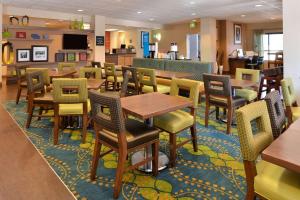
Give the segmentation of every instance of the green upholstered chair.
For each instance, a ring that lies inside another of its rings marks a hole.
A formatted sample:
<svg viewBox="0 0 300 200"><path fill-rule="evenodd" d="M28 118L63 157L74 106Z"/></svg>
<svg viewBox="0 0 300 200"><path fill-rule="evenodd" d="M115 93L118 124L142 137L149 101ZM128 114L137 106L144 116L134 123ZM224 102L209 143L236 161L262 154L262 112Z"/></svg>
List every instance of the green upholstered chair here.
<svg viewBox="0 0 300 200"><path fill-rule="evenodd" d="M157 92L161 93L166 94L170 93L170 87L166 85L157 84L155 73L155 71L154 69L144 68L137 68L139 82L140 90L141 93L146 93Z"/></svg>
<svg viewBox="0 0 300 200"><path fill-rule="evenodd" d="M35 72L26 73L28 96L28 102L27 100L28 106L28 115L26 124L26 128L29 128L32 120L32 117L38 117L38 119L45 116L48 117L53 117L50 115L42 115L43 110L46 110L53 109L53 97L51 93L46 93L45 89L43 72L41 71L33 71ZM40 107L39 114L37 115L33 114L36 107Z"/></svg>
<svg viewBox="0 0 300 200"><path fill-rule="evenodd" d="M154 125L164 131L169 132L170 144L170 165L172 168L175 164L176 158L176 149L182 146L188 142L192 140L195 153L198 149L197 145L196 126L196 111L198 107L198 100L199 96L200 82L192 80L184 79L172 79L170 95L175 96L179 96L179 90L182 89L189 91L189 98L193 104L190 112L185 111L183 110L179 110L168 113L154 118ZM191 133L191 139L184 141L177 145L176 139L176 135L186 129L190 129ZM185 96L181 98L186 98Z"/></svg>
<svg viewBox="0 0 300 200"><path fill-rule="evenodd" d="M258 84L259 84L260 80L260 70L248 69L241 68L237 68L236 71L235 79L240 80L250 80ZM236 89L236 96L238 96L242 97L248 101L249 102L251 102L257 99L258 95L257 88L252 88L250 89Z"/></svg>
<svg viewBox="0 0 300 200"><path fill-rule="evenodd" d="M49 69L47 68L28 68L27 67L26 72L29 73L37 71L42 71L43 75L43 77L44 85L49 86L50 86L50 82Z"/></svg>
<svg viewBox="0 0 300 200"><path fill-rule="evenodd" d="M116 90L117 90L123 81L123 78L122 73L118 73L116 70L115 64L113 63L104 63L105 74L106 80L105 85L105 89L108 90L109 88L109 84L112 84L114 92Z"/></svg>
<svg viewBox="0 0 300 200"><path fill-rule="evenodd" d="M22 93L22 90L27 88L26 75L26 69L29 67L25 65L23 66L17 66L15 67L17 78L17 88L18 88L16 99L16 104L18 104Z"/></svg>
<svg viewBox="0 0 300 200"><path fill-rule="evenodd" d="M101 68L85 67L83 67L79 69L79 77L82 78L88 78L101 79L102 75L101 74Z"/></svg>
<svg viewBox="0 0 300 200"><path fill-rule="evenodd" d="M123 65L122 70L123 80L121 92L122 96L138 95L139 93L139 85L137 73L137 68L124 66Z"/></svg>
<svg viewBox="0 0 300 200"><path fill-rule="evenodd" d="M264 199L281 200L298 199L300 195L300 174L291 171L263 160L257 161L260 153L268 146L272 143L273 139L272 131L268 111L267 106L265 101L259 101L247 105L236 111L237 121L237 127L246 176L247 186L247 193L246 200L254 200L256 196ZM253 132L253 127L255 121L257 129L255 135Z"/></svg>
<svg viewBox="0 0 300 200"><path fill-rule="evenodd" d="M59 127L60 117L65 116L82 116L83 126L83 131L82 142L85 143L88 121L88 113L90 110L90 104L88 99L87 80L86 78L79 78L75 79L65 78L61 78L57 79L53 79L53 84L54 92L53 90L54 110L54 145L58 144Z"/></svg>
<svg viewBox="0 0 300 200"><path fill-rule="evenodd" d="M143 123L137 120L126 118L125 120L122 110L120 98L119 96L112 93L104 93L100 94L90 90L89 95L91 100L92 110L92 116L94 124L94 129L96 137L95 146L92 162L90 180L95 180L96 173L99 159L110 152L115 151L118 155L118 162L116 171L116 175L114 187L113 197L118 198L121 189L123 173L127 170L131 170L152 160L153 174L157 176L158 170L158 159L159 137L159 130L153 127L150 127ZM146 147L152 146L152 156L147 157L146 159L132 166L127 167L127 156L131 153L139 149L148 148ZM109 108L110 112L109 113L102 112L101 106ZM110 148L105 152L101 152L101 147L102 145Z"/></svg>
<svg viewBox="0 0 300 200"><path fill-rule="evenodd" d="M286 112L288 120L288 121L289 126L292 122L300 117L300 108L297 103L297 99L293 83L291 78L286 78L281 81L281 83L283 96L286 109Z"/></svg>
<svg viewBox="0 0 300 200"><path fill-rule="evenodd" d="M70 70L75 71L76 69L76 63L72 63L63 62L59 63L58 64L58 71Z"/></svg>

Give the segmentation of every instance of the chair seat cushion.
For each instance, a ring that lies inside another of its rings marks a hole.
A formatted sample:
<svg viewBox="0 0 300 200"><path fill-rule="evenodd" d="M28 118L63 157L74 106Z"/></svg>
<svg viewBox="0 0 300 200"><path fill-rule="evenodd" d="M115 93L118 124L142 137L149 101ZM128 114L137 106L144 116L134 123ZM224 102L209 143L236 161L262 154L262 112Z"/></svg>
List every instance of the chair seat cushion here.
<svg viewBox="0 0 300 200"><path fill-rule="evenodd" d="M257 170L257 175L254 180L254 184L255 192L261 196L267 199L278 200L284 200L299 199L300 195L300 174L293 172L274 164L265 161L261 161L256 164Z"/></svg>
<svg viewBox="0 0 300 200"><path fill-rule="evenodd" d="M294 121L300 118L300 107L291 107L292 112L293 120Z"/></svg>
<svg viewBox="0 0 300 200"><path fill-rule="evenodd" d="M157 87L157 92L164 94L166 94L170 93L170 86L169 86L158 84ZM142 89L142 92L145 93L149 93L154 92L153 89L153 87L152 86L148 86L144 85Z"/></svg>
<svg viewBox="0 0 300 200"><path fill-rule="evenodd" d="M209 99L210 104L216 105L214 106L228 107L228 105L227 100L223 98L213 97ZM232 97L232 103L233 107L239 107L245 105L245 99L241 97L237 96L233 96L235 97Z"/></svg>
<svg viewBox="0 0 300 200"><path fill-rule="evenodd" d="M125 123L126 131L127 147L130 149L149 142L160 139L159 138L159 130L153 127L149 127L145 124L136 120L131 119L127 119ZM120 147L119 146L118 140L118 136L117 134L107 130L101 130L100 133L100 140L101 140L111 145L116 148Z"/></svg>
<svg viewBox="0 0 300 200"><path fill-rule="evenodd" d="M73 115L82 115L83 113L83 104L81 103L76 103L74 104L59 104L59 114L60 116ZM87 104L88 110L86 111L90 112L91 108L90 101L88 98Z"/></svg>
<svg viewBox="0 0 300 200"><path fill-rule="evenodd" d="M123 76L117 76L117 82L119 83L123 82ZM112 82L114 82L114 76L108 76L107 79L107 81Z"/></svg>
<svg viewBox="0 0 300 200"><path fill-rule="evenodd" d="M194 123L194 117L189 113L181 110L177 110L169 113L164 114L154 118L154 125L159 128L164 130L170 133L177 133L182 130L192 126Z"/></svg>
<svg viewBox="0 0 300 200"><path fill-rule="evenodd" d="M258 95L256 91L249 89L236 89L236 96L238 96L242 97L246 100L250 102L251 101L255 100L256 99Z"/></svg>

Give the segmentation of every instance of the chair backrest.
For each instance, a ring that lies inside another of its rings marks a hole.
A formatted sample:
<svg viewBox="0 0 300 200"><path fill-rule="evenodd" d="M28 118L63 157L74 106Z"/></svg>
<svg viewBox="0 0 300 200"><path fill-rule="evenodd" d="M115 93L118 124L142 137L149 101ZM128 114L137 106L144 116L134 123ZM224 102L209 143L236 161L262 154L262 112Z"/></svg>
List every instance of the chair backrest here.
<svg viewBox="0 0 300 200"><path fill-rule="evenodd" d="M199 94L200 86L201 85L199 81L192 80L188 79L183 79L173 78L171 82L171 84L170 95L174 96L178 96L180 92L180 88L189 92L189 98L193 103L193 107L196 108L198 107Z"/></svg>
<svg viewBox="0 0 300 200"><path fill-rule="evenodd" d="M281 81L282 91L285 105L288 106L293 106L293 104L297 101L296 96L296 95L293 83L291 78L286 78L282 80Z"/></svg>
<svg viewBox="0 0 300 200"><path fill-rule="evenodd" d="M95 91L89 91L89 96L91 104L91 108L92 116L94 123L98 124L102 128L115 133L117 134L126 132L125 131L125 124L123 116L121 104L120 97L114 93L98 93ZM103 107L105 107L109 108L110 113L109 115L103 112Z"/></svg>
<svg viewBox="0 0 300 200"><path fill-rule="evenodd" d="M105 74L106 78L108 76L115 76L116 74L116 68L114 63L104 63Z"/></svg>
<svg viewBox="0 0 300 200"><path fill-rule="evenodd" d="M92 61L91 63L92 67L97 68L101 68L101 63L99 62Z"/></svg>
<svg viewBox="0 0 300 200"><path fill-rule="evenodd" d="M236 68L236 72L235 79L240 80L250 80L254 82L259 83L260 81L260 70L248 69L240 68Z"/></svg>
<svg viewBox="0 0 300 200"><path fill-rule="evenodd" d="M50 85L50 79L49 72L48 68L28 68L27 67L26 72L31 73L29 72L42 71L43 75L44 84L46 85Z"/></svg>
<svg viewBox="0 0 300 200"><path fill-rule="evenodd" d="M210 98L210 96L213 96L223 98L231 98L232 96L232 91L230 79L230 76L224 75L217 75L207 74L203 74L203 78L205 90L206 98Z"/></svg>
<svg viewBox="0 0 300 200"><path fill-rule="evenodd" d="M157 85L155 71L154 69L146 68L137 68L138 76L139 83L142 85L152 86L156 86Z"/></svg>
<svg viewBox="0 0 300 200"><path fill-rule="evenodd" d="M27 85L28 95L33 94L38 91L41 92L39 91L45 92L44 82L43 73L42 71L35 71L27 73L26 74Z"/></svg>
<svg viewBox="0 0 300 200"><path fill-rule="evenodd" d="M53 96L54 102L59 103L83 103L87 102L88 96L87 83L87 79L85 78L78 78L74 79L68 78L56 78L58 79L53 79L53 89L54 87Z"/></svg>
<svg viewBox="0 0 300 200"><path fill-rule="evenodd" d="M101 68L86 67L82 67L81 69L80 67L79 73L79 77L82 78L88 78L101 79L102 75L101 77Z"/></svg>
<svg viewBox="0 0 300 200"><path fill-rule="evenodd" d="M286 118L284 109L283 104L281 100L281 97L278 90L277 92L276 90L271 92L266 95L265 100L267 104L269 114L271 123L272 131L274 138L277 138L282 132L286 123Z"/></svg>
<svg viewBox="0 0 300 200"><path fill-rule="evenodd" d="M16 74L16 75L18 79L18 81L22 81L26 79L26 69L30 66L25 65L23 66L15 66Z"/></svg>
<svg viewBox="0 0 300 200"><path fill-rule="evenodd" d="M137 95L139 91L139 86L137 73L137 69L133 67L131 67L123 66L122 69L123 79L123 83L121 84L124 84L124 80L126 75L128 79L128 83L133 83L134 85L134 89L131 91L129 91L135 95ZM128 92L128 89L127 90Z"/></svg>
<svg viewBox="0 0 300 200"><path fill-rule="evenodd" d="M273 139L272 131L268 111L267 106L265 101L258 101L247 105L241 108L236 111L237 127L243 159L247 161L255 161L260 153L268 146L272 143ZM255 121L258 129L254 135L253 131L253 121Z"/></svg>
<svg viewBox="0 0 300 200"><path fill-rule="evenodd" d="M60 62L62 63L58 63L58 71L69 70L75 71L76 69L76 64L74 63Z"/></svg>

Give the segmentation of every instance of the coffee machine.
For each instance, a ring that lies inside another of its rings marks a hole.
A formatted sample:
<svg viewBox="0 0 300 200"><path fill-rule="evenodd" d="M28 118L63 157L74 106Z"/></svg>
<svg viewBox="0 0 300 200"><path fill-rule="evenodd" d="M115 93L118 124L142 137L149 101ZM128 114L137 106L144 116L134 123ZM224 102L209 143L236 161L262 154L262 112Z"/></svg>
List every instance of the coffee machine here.
<svg viewBox="0 0 300 200"><path fill-rule="evenodd" d="M153 59L158 57L158 43L157 42L155 43L149 43L149 50L150 56L149 54L150 58L152 58Z"/></svg>
<svg viewBox="0 0 300 200"><path fill-rule="evenodd" d="M168 55L171 61L172 60L177 60L178 48L177 43L171 43L170 50L168 53Z"/></svg>

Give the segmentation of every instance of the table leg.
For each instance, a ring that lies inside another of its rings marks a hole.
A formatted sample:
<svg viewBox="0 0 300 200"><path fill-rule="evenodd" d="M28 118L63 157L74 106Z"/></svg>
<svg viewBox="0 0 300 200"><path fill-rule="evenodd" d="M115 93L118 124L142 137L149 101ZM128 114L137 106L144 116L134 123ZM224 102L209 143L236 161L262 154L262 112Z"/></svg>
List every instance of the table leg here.
<svg viewBox="0 0 300 200"><path fill-rule="evenodd" d="M145 158L150 157L152 156L151 145L144 150L139 151L133 154L131 160L132 165L133 165L144 160ZM168 157L165 153L161 152L159 152L158 165L158 170L160 171L166 168L169 162L169 158ZM141 171L149 173L152 172L152 163L151 161L141 166L138 169ZM150 119L145 120L145 125L146 123L149 127L153 127L154 126L153 122L153 118L148 118Z"/></svg>

